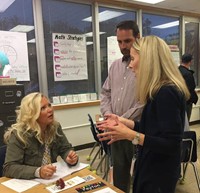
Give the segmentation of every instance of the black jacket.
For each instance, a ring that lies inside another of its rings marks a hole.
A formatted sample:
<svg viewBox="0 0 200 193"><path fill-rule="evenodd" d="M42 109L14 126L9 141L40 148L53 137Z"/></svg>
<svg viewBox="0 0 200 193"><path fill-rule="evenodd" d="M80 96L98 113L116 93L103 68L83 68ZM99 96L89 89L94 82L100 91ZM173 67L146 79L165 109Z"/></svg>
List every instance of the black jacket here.
<svg viewBox="0 0 200 193"><path fill-rule="evenodd" d="M179 69L182 75L185 80L187 86L191 96L190 95L190 99L186 102L189 104L193 103L196 104L198 100L198 97L195 91L196 83L195 85L194 76L193 78L194 71L191 70L181 65L180 64Z"/></svg>
<svg viewBox="0 0 200 193"><path fill-rule="evenodd" d="M144 108L144 109L140 123L136 122L134 129L139 132L145 134L145 138L143 146L138 146L138 157L134 171L135 175L133 189L133 193L174 193L175 188L179 175L180 160L181 148L181 144L184 127L185 113L185 98L175 87L171 86L163 86L154 97L154 99L148 101Z"/></svg>

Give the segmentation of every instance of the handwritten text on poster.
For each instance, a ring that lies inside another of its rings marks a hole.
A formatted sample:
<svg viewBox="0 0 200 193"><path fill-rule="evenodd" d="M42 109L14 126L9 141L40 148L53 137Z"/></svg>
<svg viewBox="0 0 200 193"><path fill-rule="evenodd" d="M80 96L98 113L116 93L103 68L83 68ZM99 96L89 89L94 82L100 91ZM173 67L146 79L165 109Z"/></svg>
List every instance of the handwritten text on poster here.
<svg viewBox="0 0 200 193"><path fill-rule="evenodd" d="M28 57L27 40L26 33L17 32L1 31L0 32L0 51L4 52L7 56L9 60L9 63L11 67L10 72L9 70L8 75L12 78L17 78L17 81L28 81L30 80L29 67Z"/></svg>
<svg viewBox="0 0 200 193"><path fill-rule="evenodd" d="M84 35L70 34L53 33L52 35L53 43L53 52L54 74L54 80L56 81L60 81L79 80L88 79L87 67L86 48L86 40Z"/></svg>

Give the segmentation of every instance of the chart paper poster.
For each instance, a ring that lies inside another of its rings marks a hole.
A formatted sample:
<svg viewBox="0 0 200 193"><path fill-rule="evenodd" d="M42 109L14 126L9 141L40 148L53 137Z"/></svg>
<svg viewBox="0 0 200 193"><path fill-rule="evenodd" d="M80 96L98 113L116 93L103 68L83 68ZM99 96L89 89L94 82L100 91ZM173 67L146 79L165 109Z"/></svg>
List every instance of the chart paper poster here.
<svg viewBox="0 0 200 193"><path fill-rule="evenodd" d="M9 70L8 75L12 78L16 78L18 82L19 81L28 81L30 80L29 67L28 55L27 42L27 38L26 33L16 32L0 31L0 51L4 52L7 56L9 60L9 63L11 67L10 72Z"/></svg>
<svg viewBox="0 0 200 193"><path fill-rule="evenodd" d="M87 65L86 48L86 38L84 35L72 34L53 33L52 35L53 49L53 53L54 75L54 80L57 81L81 80L88 79Z"/></svg>
<svg viewBox="0 0 200 193"><path fill-rule="evenodd" d="M179 67L180 63L180 54L179 49L177 45L169 45L169 47L171 51L171 53L174 59L175 62Z"/></svg>
<svg viewBox="0 0 200 193"><path fill-rule="evenodd" d="M108 48L107 50L108 54L107 52L108 58L108 71L111 65L115 60L123 57L123 55L121 53L120 49L118 45L117 38L116 36L111 36L107 38L107 48Z"/></svg>

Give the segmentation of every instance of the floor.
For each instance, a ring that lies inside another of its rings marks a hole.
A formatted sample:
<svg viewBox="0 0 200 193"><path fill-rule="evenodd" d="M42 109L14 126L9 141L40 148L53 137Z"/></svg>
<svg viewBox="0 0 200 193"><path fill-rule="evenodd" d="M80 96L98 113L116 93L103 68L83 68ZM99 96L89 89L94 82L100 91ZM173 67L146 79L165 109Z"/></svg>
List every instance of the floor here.
<svg viewBox="0 0 200 193"><path fill-rule="evenodd" d="M175 193L199 193L199 192L195 176L193 168L191 164L189 164L188 167L184 184L180 184L178 181ZM92 148L90 148L78 151L80 162L90 164L95 155L95 154L98 150L98 147L96 147L93 153L89 156L91 152ZM102 168L102 171L101 168L96 171L95 169L100 161L101 159L98 155L94 163L93 163L91 168L89 168L102 177L103 177L104 172ZM196 124L198 125L194 125L190 126L190 130L192 130L196 131L197 139L200 139L200 124ZM200 178L200 142L199 142L197 151L198 155L198 159L196 163L197 168ZM110 179L108 174L108 178L106 180L110 182Z"/></svg>

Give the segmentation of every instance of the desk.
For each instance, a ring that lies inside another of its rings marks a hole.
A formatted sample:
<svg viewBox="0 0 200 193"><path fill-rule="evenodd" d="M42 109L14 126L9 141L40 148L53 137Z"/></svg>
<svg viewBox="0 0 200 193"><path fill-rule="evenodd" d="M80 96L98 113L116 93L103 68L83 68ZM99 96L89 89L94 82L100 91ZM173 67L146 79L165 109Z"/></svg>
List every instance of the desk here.
<svg viewBox="0 0 200 193"><path fill-rule="evenodd" d="M106 186L99 188L98 188L94 190L88 191L85 193L90 193L104 188L107 187L109 187L118 193L122 193L124 192L120 190L107 182L100 177L95 174L86 168L82 170L81 170L63 178L65 180L67 180L73 177L77 176L82 177L87 175L91 175L95 177L96 179L93 180L88 182L83 183L69 189L60 192L63 193L76 193L77 191L75 190L76 188L101 181L106 184ZM49 193L49 192L45 187L47 186L43 184L40 184L22 193ZM3 193L16 193L15 191L10 189L3 185L1 183L9 179L10 178L2 177L0 179L0 192Z"/></svg>

